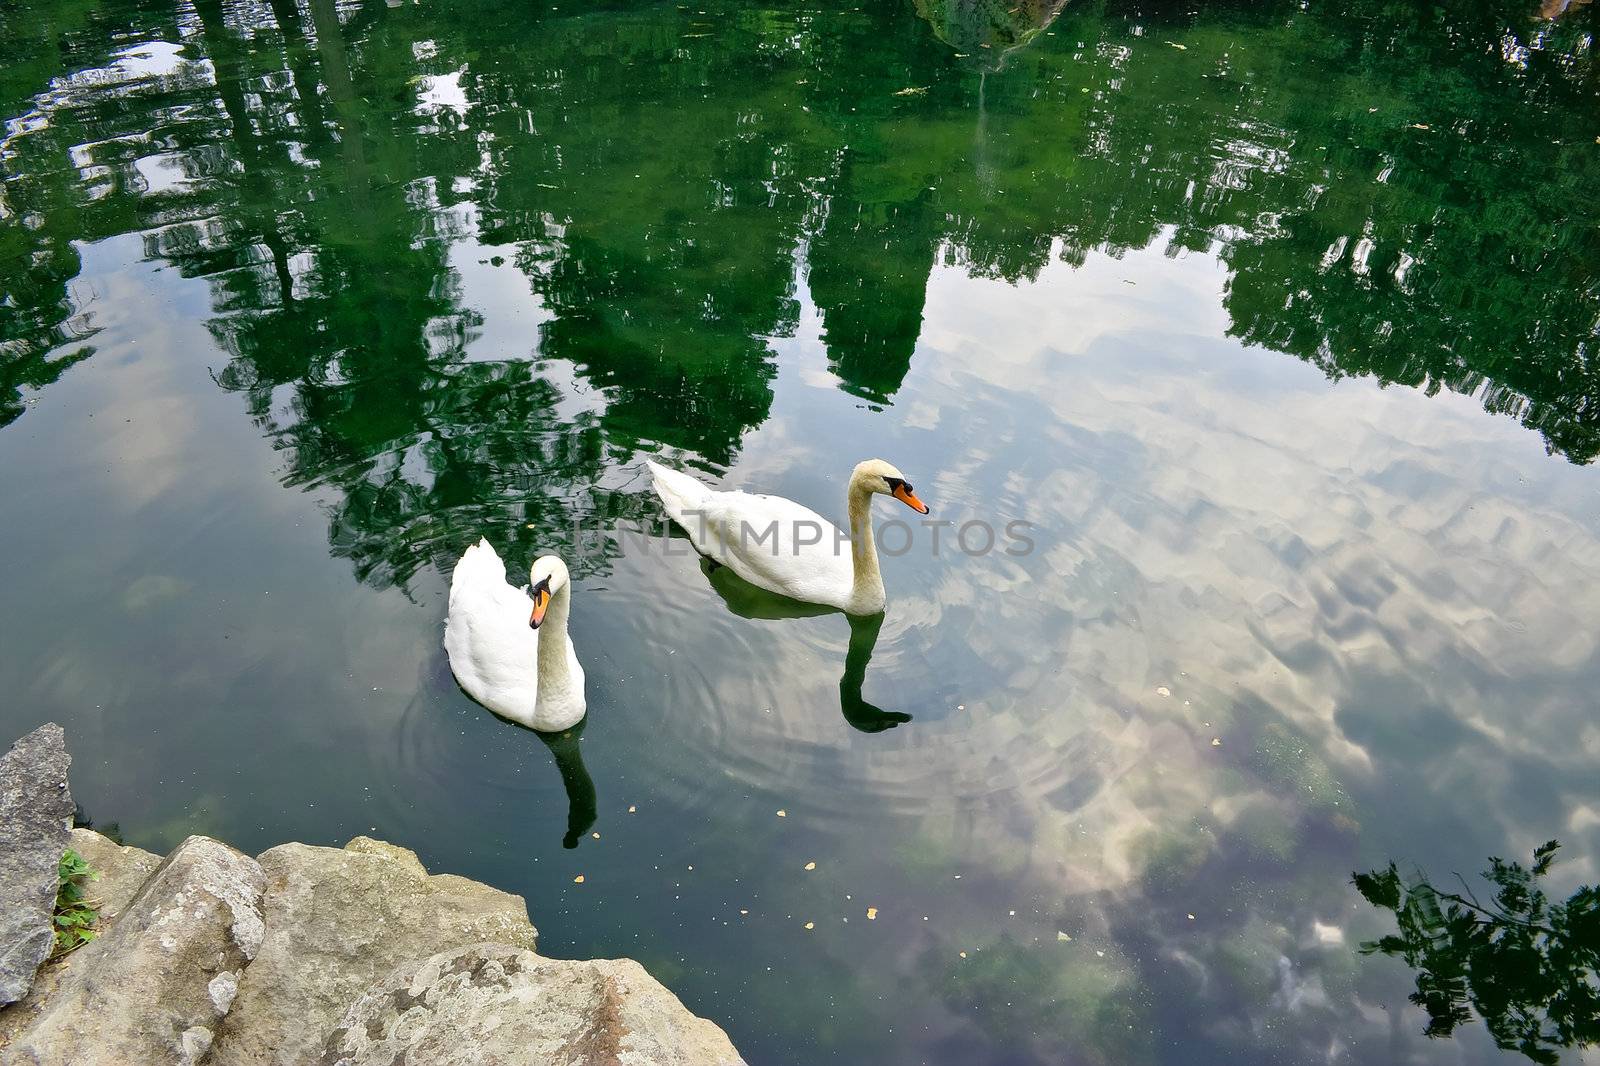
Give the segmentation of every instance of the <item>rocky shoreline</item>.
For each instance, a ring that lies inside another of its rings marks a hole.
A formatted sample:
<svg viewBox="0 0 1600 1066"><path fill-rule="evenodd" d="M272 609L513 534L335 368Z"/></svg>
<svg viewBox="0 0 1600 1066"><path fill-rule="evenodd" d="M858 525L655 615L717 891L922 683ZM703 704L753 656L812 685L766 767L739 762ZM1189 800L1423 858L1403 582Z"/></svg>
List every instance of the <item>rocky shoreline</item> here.
<svg viewBox="0 0 1600 1066"><path fill-rule="evenodd" d="M70 825L72 808L63 731L49 724L21 739L0 762L0 1005L0 1066L398 1066L403 1063L433 1066L735 1066L743 1062L720 1027L695 1016L633 960L560 961L539 956L524 899L462 877L427 872L413 851L362 836L337 849L285 843L253 858L208 837L191 836L164 858ZM100 875L89 890L99 908L95 940L61 958L49 959L59 857L71 847Z"/></svg>

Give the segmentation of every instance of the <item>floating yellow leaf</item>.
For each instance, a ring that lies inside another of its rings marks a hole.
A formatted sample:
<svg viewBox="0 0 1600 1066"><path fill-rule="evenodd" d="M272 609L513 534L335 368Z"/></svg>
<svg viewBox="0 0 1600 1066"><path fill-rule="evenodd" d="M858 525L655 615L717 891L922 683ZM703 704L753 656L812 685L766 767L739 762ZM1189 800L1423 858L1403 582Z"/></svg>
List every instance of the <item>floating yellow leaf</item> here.
<svg viewBox="0 0 1600 1066"><path fill-rule="evenodd" d="M581 874L574 877L574 883L581 884L585 882L585 876Z"/></svg>
<svg viewBox="0 0 1600 1066"><path fill-rule="evenodd" d="M877 907L868 907L866 913L867 918L870 920L875 920L877 915Z"/></svg>
<svg viewBox="0 0 1600 1066"><path fill-rule="evenodd" d="M967 951L960 951L959 955L962 959L967 958Z"/></svg>
<svg viewBox="0 0 1600 1066"><path fill-rule="evenodd" d="M809 931L814 929L814 922L807 921L804 926L805 929Z"/></svg>
<svg viewBox="0 0 1600 1066"><path fill-rule="evenodd" d="M628 809L628 813L636 813L637 807L631 804Z"/></svg>
<svg viewBox="0 0 1600 1066"><path fill-rule="evenodd" d="M1158 686L1156 690L1157 694L1164 698L1170 697L1171 693L1170 689L1166 686Z"/></svg>
<svg viewBox="0 0 1600 1066"><path fill-rule="evenodd" d="M1211 742L1211 746L1216 747L1220 747L1222 742L1221 742L1220 738L1213 738Z"/></svg>
<svg viewBox="0 0 1600 1066"><path fill-rule="evenodd" d="M804 868L806 871L810 871L815 870L817 865L815 861L810 861L805 864Z"/></svg>
<svg viewBox="0 0 1600 1066"><path fill-rule="evenodd" d="M776 813L777 817L783 818L787 816L787 812L783 809L779 809Z"/></svg>

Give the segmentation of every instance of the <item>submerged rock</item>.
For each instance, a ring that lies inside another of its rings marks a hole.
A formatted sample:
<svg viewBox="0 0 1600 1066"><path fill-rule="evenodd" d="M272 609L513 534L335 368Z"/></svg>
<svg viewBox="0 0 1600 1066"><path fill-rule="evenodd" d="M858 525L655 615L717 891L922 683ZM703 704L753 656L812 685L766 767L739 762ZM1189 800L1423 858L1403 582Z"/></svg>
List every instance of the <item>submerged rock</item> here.
<svg viewBox="0 0 1600 1066"><path fill-rule="evenodd" d="M341 849L286 843L258 857L267 877L265 943L240 982L237 998L207 1066L300 1066L318 1059L328 1035L357 996L398 965L487 940L531 950L537 937L521 898L454 875L429 875L412 851L366 838L357 838Z"/></svg>
<svg viewBox="0 0 1600 1066"><path fill-rule="evenodd" d="M603 1064L634 1066L742 1066L742 1060L719 1027L690 1013L675 996L632 960L567 961L541 958L528 951L501 944L476 944L398 967L354 1001L331 1036L321 1059L322 1066L395 1066L400 1063L426 1063L430 1066L583 1066Z"/></svg>
<svg viewBox="0 0 1600 1066"><path fill-rule="evenodd" d="M0 1066L114 1066L200 1063L210 1048L218 1022L228 1013L240 973L260 949L264 933L260 904L265 877L256 861L212 839L190 836L149 877L108 932L78 951L38 1014L0 1056Z"/></svg>
<svg viewBox="0 0 1600 1066"><path fill-rule="evenodd" d="M25 997L40 966L49 955L54 945L53 918L60 860L69 845L73 806L67 781L69 759L61 726L49 722L20 739L0 760L0 1007Z"/></svg>

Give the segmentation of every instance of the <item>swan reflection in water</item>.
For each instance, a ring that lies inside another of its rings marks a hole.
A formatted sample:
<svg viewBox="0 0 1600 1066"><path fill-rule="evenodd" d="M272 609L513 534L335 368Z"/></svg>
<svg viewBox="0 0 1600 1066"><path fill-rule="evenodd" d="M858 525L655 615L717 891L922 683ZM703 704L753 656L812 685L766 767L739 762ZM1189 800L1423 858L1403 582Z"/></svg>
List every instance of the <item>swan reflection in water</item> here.
<svg viewBox="0 0 1600 1066"><path fill-rule="evenodd" d="M502 727L535 737L550 751L567 797L568 805L567 826L563 841L563 848L574 849L597 820L597 791L584 762L580 741L590 718L586 716L568 729L552 732L542 732L496 715L493 720ZM462 696L471 699L452 674L451 679Z"/></svg>
<svg viewBox="0 0 1600 1066"><path fill-rule="evenodd" d="M885 616L881 613L866 616L844 615L851 627L844 671L839 684L841 712L847 723L862 732L876 733L913 720L909 713L883 710L865 700L862 693L865 677ZM732 612L744 618L767 620L789 619L843 613L830 606L806 603L763 590L741 578L728 567L702 556L699 565L713 588Z"/></svg>
<svg viewBox="0 0 1600 1066"><path fill-rule="evenodd" d="M563 848L575 849L579 841L597 820L597 796L595 786L583 762L580 740L588 721L587 716L574 726L557 733L545 733L529 730L542 741L552 754L568 800L567 830L563 838Z"/></svg>

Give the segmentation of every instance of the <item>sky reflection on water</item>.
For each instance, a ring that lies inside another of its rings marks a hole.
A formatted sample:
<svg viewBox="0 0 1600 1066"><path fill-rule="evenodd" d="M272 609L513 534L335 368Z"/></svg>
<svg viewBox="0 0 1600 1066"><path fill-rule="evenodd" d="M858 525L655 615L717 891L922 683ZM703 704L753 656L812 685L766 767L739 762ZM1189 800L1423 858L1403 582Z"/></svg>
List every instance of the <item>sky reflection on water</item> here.
<svg viewBox="0 0 1600 1066"><path fill-rule="evenodd" d="M1573 42L1594 14L1546 27L1547 51L1492 66L1423 19L1364 52L1365 12L1040 10L1031 45L989 64L971 10L714 9L622 5L508 32L503 10L313 4L51 5L68 47L24 56L4 78L8 300L0 321L0 471L5 723L13 734L52 717L68 726L85 808L151 848L209 831L249 849L372 832L416 848L428 863L524 892L550 954L631 954L731 1033L751 1062L1481 1062L1499 1058L1478 1029L1426 1042L1400 966L1352 950L1383 929L1347 878L1392 859L1463 871L1562 837L1561 884L1597 880L1600 485L1595 476L1593 262L1593 59ZM912 721L868 735L840 714L850 628L841 616L753 620L732 614L692 557L613 551L579 569L572 626L592 687L581 747L599 835L572 840L571 755L480 711L456 689L438 643L449 561L481 529L519 559L585 525L632 530L657 518L639 458L659 452L838 517L849 467L870 454L899 464L940 518L1032 521L1039 549L1024 558L916 551L884 563L892 603L865 670L861 699ZM1426 113L1408 71L1422 55L1459 91L1463 130ZM1502 9L1474 4L1457 31L1496 26Z"/></svg>

